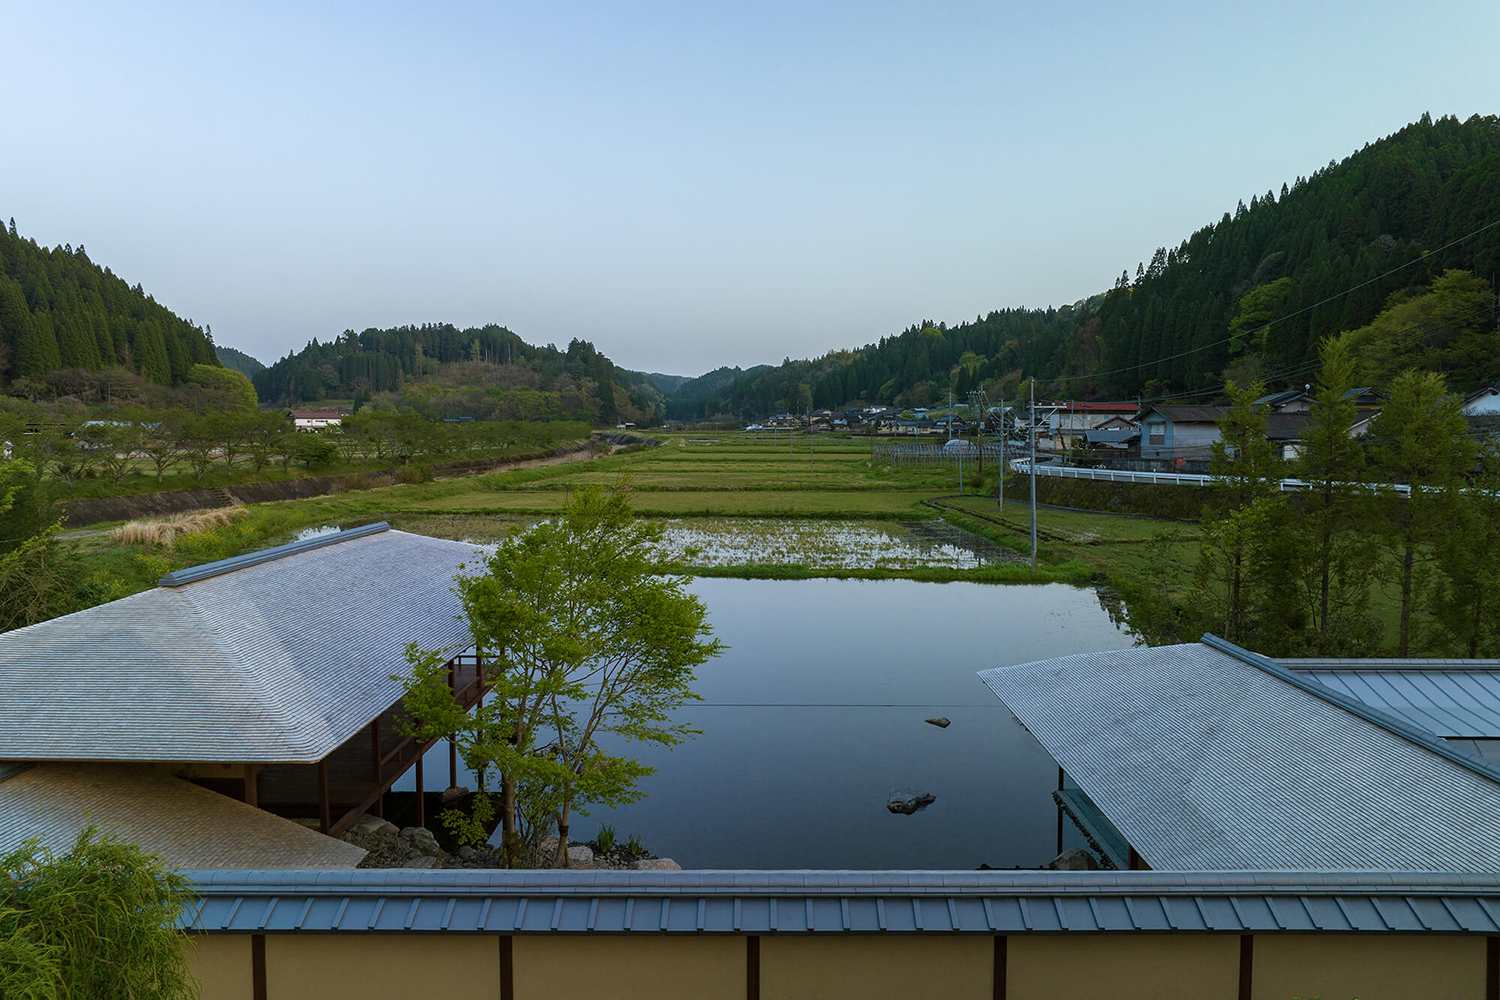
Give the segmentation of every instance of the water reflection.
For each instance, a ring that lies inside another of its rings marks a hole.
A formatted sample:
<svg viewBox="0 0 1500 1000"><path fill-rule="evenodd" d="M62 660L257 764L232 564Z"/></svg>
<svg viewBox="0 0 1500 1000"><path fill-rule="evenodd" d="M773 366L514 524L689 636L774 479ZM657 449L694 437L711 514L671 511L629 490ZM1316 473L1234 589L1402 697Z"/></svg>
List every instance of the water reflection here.
<svg viewBox="0 0 1500 1000"><path fill-rule="evenodd" d="M1132 644L1103 611L1092 591L1059 585L1016 586L900 581L698 579L691 586L708 606L717 635L732 648L700 671L696 688L704 700L684 707L680 716L704 734L674 751L647 747L627 750L660 770L642 784L649 796L638 803L575 820L574 835L588 840L601 821L612 823L621 838L637 833L654 852L697 868L973 868L979 865L1035 867L1053 857L1057 820L1049 794L1056 781L1055 764L974 675L978 669ZM888 813L887 792L899 786L927 789L937 801L910 817ZM438 746L427 760L432 783L447 780L446 746ZM923 723L931 715L946 715L953 724L944 730Z"/></svg>

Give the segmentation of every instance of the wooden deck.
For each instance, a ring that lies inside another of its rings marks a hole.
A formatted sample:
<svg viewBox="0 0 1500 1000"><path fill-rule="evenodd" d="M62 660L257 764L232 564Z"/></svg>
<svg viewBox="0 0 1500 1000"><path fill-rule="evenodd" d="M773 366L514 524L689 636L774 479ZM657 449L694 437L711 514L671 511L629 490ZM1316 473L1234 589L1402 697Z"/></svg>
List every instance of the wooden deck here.
<svg viewBox="0 0 1500 1000"><path fill-rule="evenodd" d="M371 812L380 816L383 794L409 769L416 765L419 791L435 778L443 783L440 788L456 783L456 753L450 749L448 773L430 778L423 774L422 756L436 741L420 744L412 737L402 736L401 723L409 718L400 701L317 764L277 764L247 765L259 771L255 780L246 782L244 800L285 818L318 820L321 831L339 837L362 813ZM484 694L480 665L474 654L464 654L450 661L450 682L461 705L467 709L478 703ZM423 824L422 796L418 796L418 825Z"/></svg>

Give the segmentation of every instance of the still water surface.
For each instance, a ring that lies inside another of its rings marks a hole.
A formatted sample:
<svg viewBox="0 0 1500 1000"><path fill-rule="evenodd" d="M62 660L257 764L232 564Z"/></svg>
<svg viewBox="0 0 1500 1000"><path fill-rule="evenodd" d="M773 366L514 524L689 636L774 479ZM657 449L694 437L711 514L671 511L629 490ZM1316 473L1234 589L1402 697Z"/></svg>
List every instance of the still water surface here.
<svg viewBox="0 0 1500 1000"><path fill-rule="evenodd" d="M975 675L976 670L1132 644L1111 622L1093 591L1061 585L1029 586L842 580L775 581L701 578L690 585L707 607L717 636L730 646L727 653L699 669L696 689L704 700L684 706L680 716L704 734L674 750L638 746L627 751L659 770L641 784L648 795L641 802L575 819L572 832L578 840L592 839L601 821L612 823L620 840L636 833L653 852L690 868L953 869L1042 865L1056 853L1055 764ZM937 795L935 803L911 816L888 813L885 802L891 787L916 787ZM447 750L441 744L428 756L428 773L441 782L447 778ZM943 730L923 722L930 716L947 716L953 723Z"/></svg>

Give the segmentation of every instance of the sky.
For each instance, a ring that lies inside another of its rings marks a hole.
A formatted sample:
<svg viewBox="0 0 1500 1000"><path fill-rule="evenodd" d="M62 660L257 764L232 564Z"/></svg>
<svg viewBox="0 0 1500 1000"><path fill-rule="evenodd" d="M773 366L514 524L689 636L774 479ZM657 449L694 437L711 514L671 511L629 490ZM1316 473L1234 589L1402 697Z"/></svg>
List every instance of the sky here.
<svg viewBox="0 0 1500 1000"><path fill-rule="evenodd" d="M925 320L959 323L1001 307L1063 305L1103 290L1160 246L1172 246L1243 201L1343 157L1422 116L1500 114L1500 3L1481 2L1116 3L560 3L9 4L1 72L0 216L43 245L85 245L91 258L264 363L346 330L434 322L503 324L533 344L589 339L623 368L687 375L861 346Z"/></svg>

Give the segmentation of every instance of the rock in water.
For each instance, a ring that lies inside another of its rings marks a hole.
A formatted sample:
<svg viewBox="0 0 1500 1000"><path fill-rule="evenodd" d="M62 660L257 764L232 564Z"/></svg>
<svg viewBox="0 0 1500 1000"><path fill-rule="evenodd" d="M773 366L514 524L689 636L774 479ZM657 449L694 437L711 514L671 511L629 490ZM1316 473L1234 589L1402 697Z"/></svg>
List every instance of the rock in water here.
<svg viewBox="0 0 1500 1000"><path fill-rule="evenodd" d="M946 728L952 723L947 717L934 717L923 720L927 723L940 728Z"/></svg>
<svg viewBox="0 0 1500 1000"><path fill-rule="evenodd" d="M887 806L888 810L894 813L911 814L935 801L935 795L926 792L909 789L892 789L888 797Z"/></svg>
<svg viewBox="0 0 1500 1000"><path fill-rule="evenodd" d="M1099 870L1100 866L1093 855L1089 851L1078 848L1069 848L1057 856L1047 867L1054 870L1071 871L1086 871Z"/></svg>

